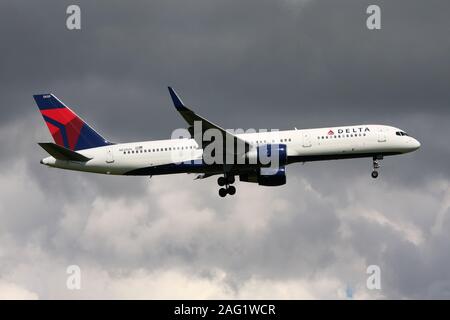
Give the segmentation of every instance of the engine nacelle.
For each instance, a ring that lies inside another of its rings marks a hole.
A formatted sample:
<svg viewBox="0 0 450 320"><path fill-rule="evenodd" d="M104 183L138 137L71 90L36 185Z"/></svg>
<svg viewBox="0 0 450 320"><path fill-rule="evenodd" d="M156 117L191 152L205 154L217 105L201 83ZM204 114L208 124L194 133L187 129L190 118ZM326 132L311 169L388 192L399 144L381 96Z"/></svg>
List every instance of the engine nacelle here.
<svg viewBox="0 0 450 320"><path fill-rule="evenodd" d="M285 167L284 166L277 168L261 168L256 172L252 174L241 174L239 177L240 181L253 183L257 183L264 186L278 186L286 184L286 180Z"/></svg>
<svg viewBox="0 0 450 320"><path fill-rule="evenodd" d="M268 186L278 186L286 184L286 180L285 167L283 166L284 167L274 168L261 168L258 177L258 183L259 185Z"/></svg>
<svg viewBox="0 0 450 320"><path fill-rule="evenodd" d="M268 144L255 147L246 153L246 159L249 164L256 164L265 167L279 167L284 166L287 162L287 148L286 144Z"/></svg>

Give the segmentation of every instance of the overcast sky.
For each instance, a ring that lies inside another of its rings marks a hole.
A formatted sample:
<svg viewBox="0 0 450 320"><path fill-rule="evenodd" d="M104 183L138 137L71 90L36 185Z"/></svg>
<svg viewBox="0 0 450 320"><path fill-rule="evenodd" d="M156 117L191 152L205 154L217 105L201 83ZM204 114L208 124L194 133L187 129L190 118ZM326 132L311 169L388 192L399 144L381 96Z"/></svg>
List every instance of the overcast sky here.
<svg viewBox="0 0 450 320"><path fill-rule="evenodd" d="M450 2L446 0L349 1L317 0L69 1L13 1L0 1L0 93L0 298L332 298L450 298L450 173L449 166L450 106ZM38 163L47 154L35 143L52 140L32 98L32 94L52 92L110 140L120 142L169 138L173 129L186 126L168 99L167 85L173 85L186 103L199 113L226 128L266 128L285 129L375 123L399 126L422 142L421 150L407 155L384 158L378 180L370 179L371 159L294 164L287 168L288 184L273 189L237 182L237 195L219 199L215 178L195 182L192 175L153 177L113 177L49 169ZM82 10L82 31L66 30L66 7L76 2ZM66 289L66 267L75 264L82 268L82 289L73 291ZM368 4L378 4L382 11L382 30L369 31L366 26ZM366 267L375 264L381 267L381 290L366 289Z"/></svg>

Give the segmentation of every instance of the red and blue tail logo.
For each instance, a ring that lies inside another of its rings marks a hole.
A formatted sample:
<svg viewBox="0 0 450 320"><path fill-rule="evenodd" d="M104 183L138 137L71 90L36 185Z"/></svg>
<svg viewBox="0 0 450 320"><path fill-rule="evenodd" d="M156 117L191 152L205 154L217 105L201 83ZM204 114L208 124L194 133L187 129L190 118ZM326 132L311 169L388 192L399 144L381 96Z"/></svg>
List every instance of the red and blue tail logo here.
<svg viewBox="0 0 450 320"><path fill-rule="evenodd" d="M52 94L42 94L33 96L48 127L50 132L54 139L55 143L70 150L74 151L92 148L109 145L111 144L74 113L71 109L66 106Z"/></svg>

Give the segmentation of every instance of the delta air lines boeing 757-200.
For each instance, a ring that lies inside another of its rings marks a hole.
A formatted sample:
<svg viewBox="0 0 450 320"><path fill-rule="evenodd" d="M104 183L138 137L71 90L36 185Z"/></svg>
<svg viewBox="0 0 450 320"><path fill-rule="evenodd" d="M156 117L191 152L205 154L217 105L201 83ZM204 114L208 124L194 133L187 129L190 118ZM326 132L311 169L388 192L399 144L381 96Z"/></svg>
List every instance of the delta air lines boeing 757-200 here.
<svg viewBox="0 0 450 320"><path fill-rule="evenodd" d="M163 140L123 143L113 143L103 137L52 94L33 95L35 100L55 142L38 144L51 155L41 160L43 165L63 169L114 175L148 176L181 173L196 173L199 180L218 174L219 196L234 195L237 189L233 186L236 176L241 181L266 186L278 186L286 184L286 165L298 162L372 157L372 178L378 178L379 161L385 156L397 155L414 151L420 147L419 141L407 134L404 130L387 125L359 125L295 130L237 133L224 129L195 113L184 104L173 89L169 87L169 92L176 109L188 124L187 137Z"/></svg>

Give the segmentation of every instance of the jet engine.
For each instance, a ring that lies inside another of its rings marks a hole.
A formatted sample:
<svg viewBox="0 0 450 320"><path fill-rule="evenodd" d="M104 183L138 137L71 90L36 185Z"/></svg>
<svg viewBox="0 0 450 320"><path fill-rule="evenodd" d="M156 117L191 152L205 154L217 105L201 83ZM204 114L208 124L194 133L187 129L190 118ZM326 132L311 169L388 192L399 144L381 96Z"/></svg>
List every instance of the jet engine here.
<svg viewBox="0 0 450 320"><path fill-rule="evenodd" d="M257 146L250 150L246 154L246 159L249 164L256 164L265 167L275 167L284 166L287 162L287 148L286 144L267 144L263 145Z"/></svg>
<svg viewBox="0 0 450 320"><path fill-rule="evenodd" d="M286 184L286 180L285 167L283 166L278 168L261 168L253 173L243 174L239 175L240 181L244 182L257 183L263 186L278 186Z"/></svg>

